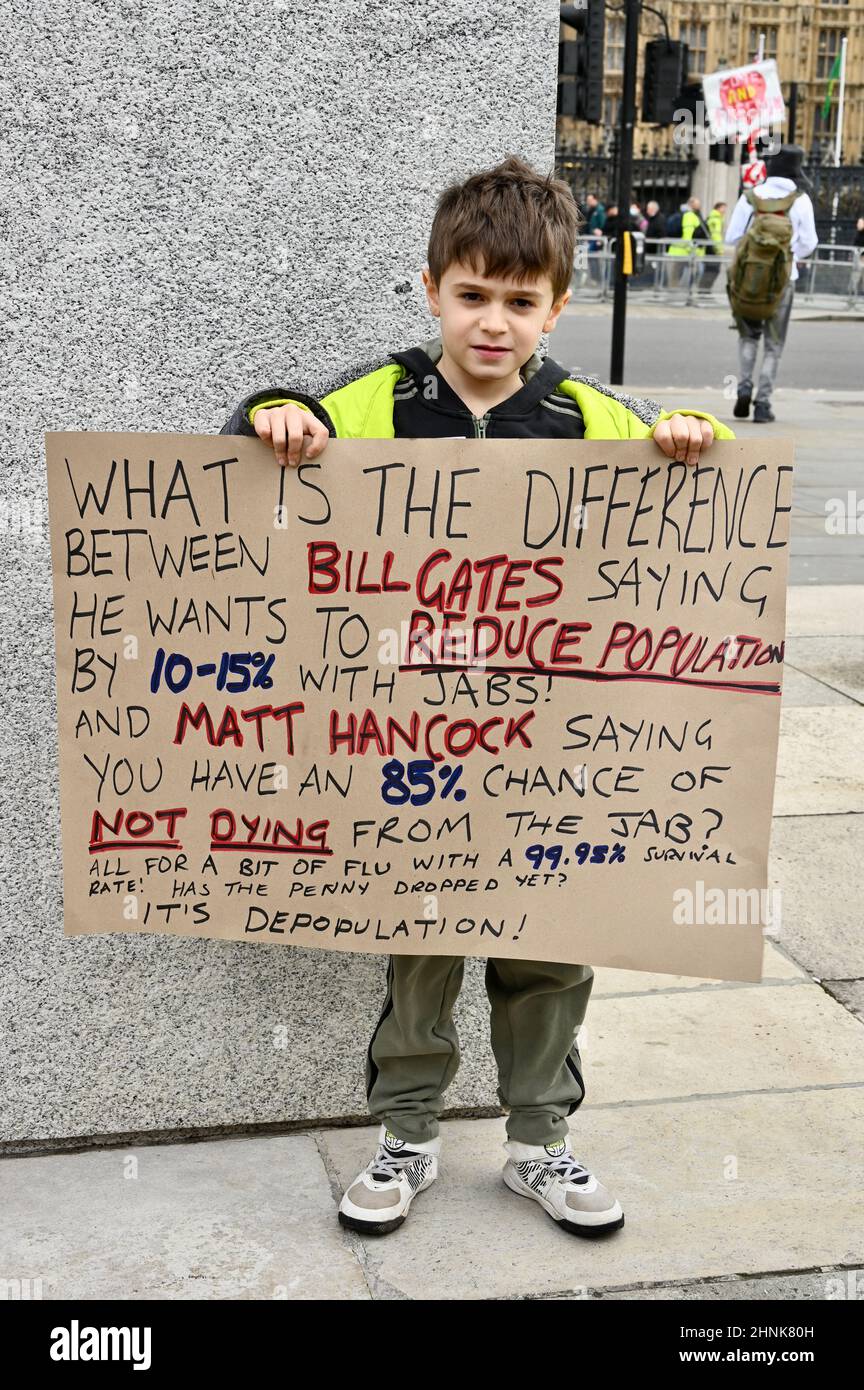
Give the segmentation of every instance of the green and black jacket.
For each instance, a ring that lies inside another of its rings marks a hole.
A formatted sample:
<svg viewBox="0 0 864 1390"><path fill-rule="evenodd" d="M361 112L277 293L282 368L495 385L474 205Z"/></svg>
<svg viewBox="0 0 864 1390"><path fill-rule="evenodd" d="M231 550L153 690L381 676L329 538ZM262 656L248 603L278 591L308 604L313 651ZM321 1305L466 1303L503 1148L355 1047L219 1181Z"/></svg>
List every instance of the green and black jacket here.
<svg viewBox="0 0 864 1390"><path fill-rule="evenodd" d="M657 424L674 413L698 416L711 422L718 439L734 439L733 431L708 413L681 407L665 412L656 401L633 397L601 384L596 378L568 371L551 358L534 353L521 370L523 384L512 396L480 417L471 413L436 368L442 352L441 339L436 337L413 349L393 353L349 371L317 397L289 387L276 387L256 392L242 401L220 432L253 436L255 411L290 402L313 413L335 438L427 438L431 437L637 439L651 437Z"/></svg>

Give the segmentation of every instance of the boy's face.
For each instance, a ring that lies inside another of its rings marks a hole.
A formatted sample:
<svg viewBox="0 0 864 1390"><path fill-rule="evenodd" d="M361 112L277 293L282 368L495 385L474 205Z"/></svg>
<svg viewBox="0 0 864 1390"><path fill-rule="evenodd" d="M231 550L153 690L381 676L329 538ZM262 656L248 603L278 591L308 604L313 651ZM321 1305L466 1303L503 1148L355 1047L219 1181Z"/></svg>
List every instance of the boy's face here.
<svg viewBox="0 0 864 1390"><path fill-rule="evenodd" d="M457 261L446 268L437 287L426 266L422 272L430 310L441 322L442 345L447 353L468 375L485 380L505 378L518 372L536 349L540 335L552 331L563 307L572 295L570 289L554 304L551 280L548 274L520 281L507 277L489 278L478 274L468 265Z"/></svg>

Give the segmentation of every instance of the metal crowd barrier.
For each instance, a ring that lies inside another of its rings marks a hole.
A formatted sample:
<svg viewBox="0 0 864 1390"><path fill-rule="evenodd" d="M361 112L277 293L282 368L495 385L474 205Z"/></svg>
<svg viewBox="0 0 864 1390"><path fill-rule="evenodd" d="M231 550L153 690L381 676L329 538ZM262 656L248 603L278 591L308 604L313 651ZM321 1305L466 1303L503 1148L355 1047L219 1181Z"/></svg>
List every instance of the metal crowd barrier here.
<svg viewBox="0 0 864 1390"><path fill-rule="evenodd" d="M700 304L728 305L725 280L735 252L733 247L718 247L716 254L697 255L696 248L705 248L709 243L668 237L647 240L644 270L628 279L628 291L637 295L645 302L681 306ZM864 249L840 244L820 243L810 258L800 263L795 299L807 303L824 298L846 302L846 307L864 309ZM614 241L605 241L598 250L595 237L579 237L571 285L574 300L605 302L611 300L614 290ZM669 246L689 248L684 254L669 254Z"/></svg>

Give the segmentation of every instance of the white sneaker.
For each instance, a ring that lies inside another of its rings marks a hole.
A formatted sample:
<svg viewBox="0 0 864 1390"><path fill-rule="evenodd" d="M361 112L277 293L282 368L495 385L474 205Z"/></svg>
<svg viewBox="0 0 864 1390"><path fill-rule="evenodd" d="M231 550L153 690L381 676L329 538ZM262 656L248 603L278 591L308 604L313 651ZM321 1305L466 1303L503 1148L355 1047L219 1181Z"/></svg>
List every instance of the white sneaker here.
<svg viewBox="0 0 864 1390"><path fill-rule="evenodd" d="M549 1216L570 1232L591 1237L617 1230L625 1223L621 1206L589 1171L572 1153L568 1137L542 1146L533 1146L509 1140L502 1144L509 1157L503 1171L504 1182L514 1192L537 1201Z"/></svg>
<svg viewBox="0 0 864 1390"><path fill-rule="evenodd" d="M441 1145L441 1136L419 1144L399 1139L382 1124L378 1134L378 1146L374 1158L345 1191L338 1210L338 1221L345 1227L366 1234L385 1234L399 1227L404 1221L413 1198L430 1185L438 1175L438 1157Z"/></svg>

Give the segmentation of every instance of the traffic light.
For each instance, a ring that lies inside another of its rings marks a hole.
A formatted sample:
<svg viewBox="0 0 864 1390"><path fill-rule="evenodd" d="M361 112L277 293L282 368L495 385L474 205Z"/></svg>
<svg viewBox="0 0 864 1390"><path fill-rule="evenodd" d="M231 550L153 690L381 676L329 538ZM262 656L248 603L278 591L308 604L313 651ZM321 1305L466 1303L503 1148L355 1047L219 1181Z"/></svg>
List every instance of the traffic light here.
<svg viewBox="0 0 864 1390"><path fill-rule="evenodd" d="M709 161L718 162L729 164L735 163L736 145L731 142L723 141L712 141L709 146Z"/></svg>
<svg viewBox="0 0 864 1390"><path fill-rule="evenodd" d="M578 37L574 40L565 40L559 44L559 80L558 112L596 125L603 122L603 84L605 21L605 0L583 0L582 4L565 4L560 6L560 21L576 30Z"/></svg>
<svg viewBox="0 0 864 1390"><path fill-rule="evenodd" d="M646 43L643 85L642 120L645 124L668 125L673 123L675 111L681 108L679 97L686 81L687 47L684 42L658 39Z"/></svg>

